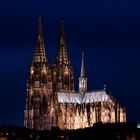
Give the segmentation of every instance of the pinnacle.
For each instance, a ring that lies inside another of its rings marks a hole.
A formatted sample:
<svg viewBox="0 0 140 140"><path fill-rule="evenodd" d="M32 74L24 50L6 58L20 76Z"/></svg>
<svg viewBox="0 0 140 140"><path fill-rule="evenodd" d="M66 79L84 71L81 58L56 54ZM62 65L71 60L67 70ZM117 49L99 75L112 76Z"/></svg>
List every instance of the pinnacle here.
<svg viewBox="0 0 140 140"><path fill-rule="evenodd" d="M41 17L38 17L38 25L37 38L35 52L34 56L34 60L35 62L44 61L46 62L46 58L45 51L44 42L43 35L42 24Z"/></svg>
<svg viewBox="0 0 140 140"><path fill-rule="evenodd" d="M69 64L69 58L68 60L66 45L65 41L64 28L64 24L62 21L60 24L59 38L58 42L57 57L57 62L60 64Z"/></svg>
<svg viewBox="0 0 140 140"><path fill-rule="evenodd" d="M81 77L86 77L85 71L84 58L84 52L82 52L82 56L81 69Z"/></svg>

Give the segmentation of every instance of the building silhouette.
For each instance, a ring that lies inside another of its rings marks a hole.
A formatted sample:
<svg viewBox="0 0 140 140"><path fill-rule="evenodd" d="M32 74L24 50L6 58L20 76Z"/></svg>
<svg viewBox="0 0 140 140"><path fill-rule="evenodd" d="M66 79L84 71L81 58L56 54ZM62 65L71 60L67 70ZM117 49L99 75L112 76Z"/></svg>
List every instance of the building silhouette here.
<svg viewBox="0 0 140 140"><path fill-rule="evenodd" d="M34 54L31 65L28 70L28 78L27 83L24 113L24 127L39 130L49 130L53 127L58 127L61 129L75 129L89 127L98 122L107 123L126 122L126 115L125 108L120 106L118 102L114 99L112 95L108 94L105 88L100 90L92 91L87 91L87 80L84 63L84 53L82 53L81 72L79 79L79 91L75 93L74 86L74 78L73 69L70 61L68 57L65 38L64 31L64 27L63 23L60 24L59 37L57 47L57 52L55 62L54 64L49 64L45 51L41 18L38 18L38 28L36 40L36 45Z"/></svg>

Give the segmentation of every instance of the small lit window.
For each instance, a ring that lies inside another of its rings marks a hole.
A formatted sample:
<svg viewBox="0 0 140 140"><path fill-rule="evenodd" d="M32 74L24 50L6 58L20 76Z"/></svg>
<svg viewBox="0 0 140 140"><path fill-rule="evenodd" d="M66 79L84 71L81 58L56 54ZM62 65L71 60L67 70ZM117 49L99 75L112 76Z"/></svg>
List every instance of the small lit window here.
<svg viewBox="0 0 140 140"><path fill-rule="evenodd" d="M66 65L65 69L64 74L67 75L69 74L68 67Z"/></svg>
<svg viewBox="0 0 140 140"><path fill-rule="evenodd" d="M31 74L35 73L33 72L35 71L31 70Z"/></svg>

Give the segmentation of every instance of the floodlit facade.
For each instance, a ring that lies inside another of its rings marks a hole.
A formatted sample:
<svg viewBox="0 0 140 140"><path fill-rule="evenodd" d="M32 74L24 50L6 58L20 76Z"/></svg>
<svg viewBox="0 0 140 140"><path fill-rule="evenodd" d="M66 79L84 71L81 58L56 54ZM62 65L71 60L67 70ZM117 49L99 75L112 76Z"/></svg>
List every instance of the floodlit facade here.
<svg viewBox="0 0 140 140"><path fill-rule="evenodd" d="M37 130L41 130L50 129L53 127L58 127L61 129L75 129L89 127L98 122L106 123L125 122L126 120L126 115L125 108L120 106L111 95L107 93L105 88L100 90L94 91L87 91L87 79L85 71L84 60L84 54L82 54L81 73L79 80L79 91L75 93L74 86L74 78L73 69L70 61L67 54L63 23L61 23L60 27L58 44L56 58L54 64L49 64L46 56L44 44L42 27L41 18L39 18L38 23L38 30L37 34L35 51L33 59L28 71L27 90L25 102L24 115L24 126L27 128L33 128Z"/></svg>

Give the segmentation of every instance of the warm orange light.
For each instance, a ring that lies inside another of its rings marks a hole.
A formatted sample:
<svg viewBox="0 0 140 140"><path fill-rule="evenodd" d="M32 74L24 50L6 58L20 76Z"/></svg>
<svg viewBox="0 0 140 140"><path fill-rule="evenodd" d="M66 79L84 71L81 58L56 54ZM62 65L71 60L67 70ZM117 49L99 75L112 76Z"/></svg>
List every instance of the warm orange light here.
<svg viewBox="0 0 140 140"><path fill-rule="evenodd" d="M67 75L69 74L68 67L66 66L64 74Z"/></svg>
<svg viewBox="0 0 140 140"><path fill-rule="evenodd" d="M64 139L64 136L63 135L59 135L58 138L63 139Z"/></svg>

